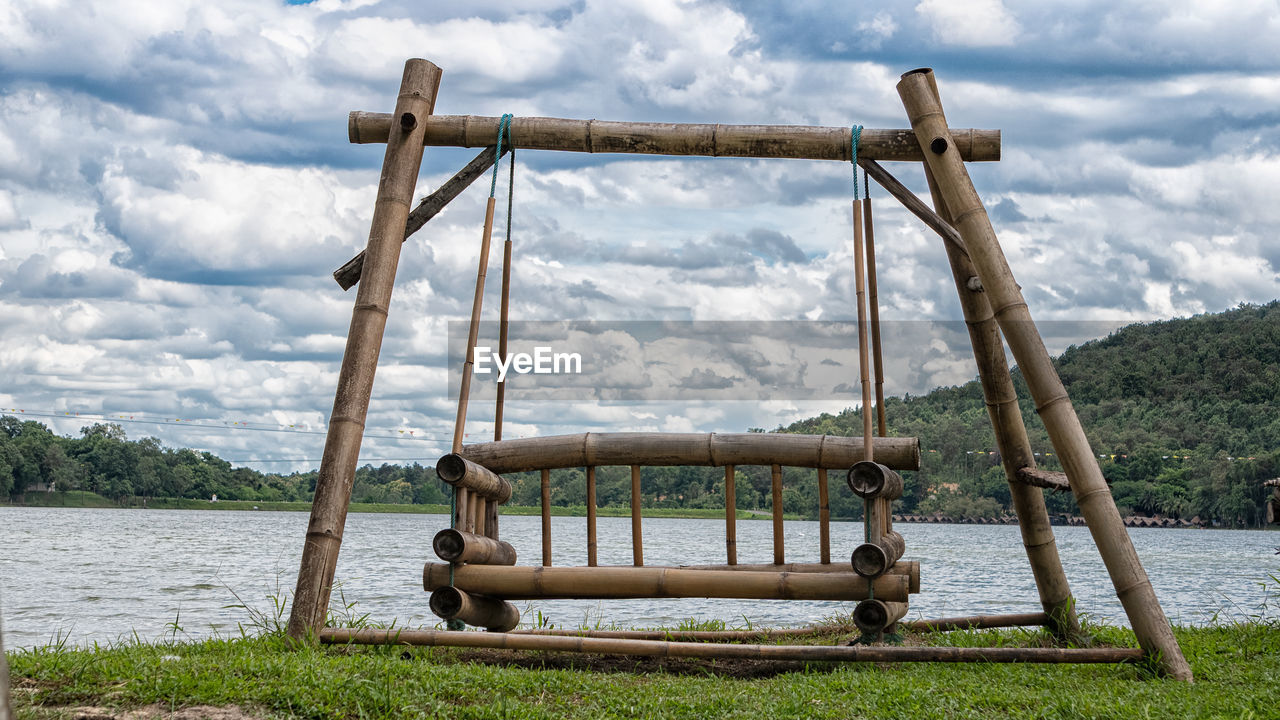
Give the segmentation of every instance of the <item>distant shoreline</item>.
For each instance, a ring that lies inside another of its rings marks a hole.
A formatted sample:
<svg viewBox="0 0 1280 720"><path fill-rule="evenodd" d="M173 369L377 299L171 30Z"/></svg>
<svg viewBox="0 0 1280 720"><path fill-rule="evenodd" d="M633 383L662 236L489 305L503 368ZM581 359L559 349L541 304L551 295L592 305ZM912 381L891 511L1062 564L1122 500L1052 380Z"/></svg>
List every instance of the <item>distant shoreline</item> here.
<svg viewBox="0 0 1280 720"><path fill-rule="evenodd" d="M20 503L0 502L0 507L54 507L104 509L131 509L311 512L311 502L224 500L215 501L185 498L135 498L123 503L114 501L97 494L80 491L72 491L64 494L52 493L28 493ZM449 515L449 506L441 504L352 503L348 512L355 513L437 514ZM642 516L650 518L705 519L720 519L724 517L724 509L686 508L642 508ZM586 517L586 506L552 506L551 515L559 517ZM537 516L542 512L538 506L502 506L502 514L513 516ZM629 507L599 507L597 511L600 517L630 517ZM736 517L743 520L768 519L772 516L767 511L737 510ZM786 514L787 521L805 519L797 514Z"/></svg>

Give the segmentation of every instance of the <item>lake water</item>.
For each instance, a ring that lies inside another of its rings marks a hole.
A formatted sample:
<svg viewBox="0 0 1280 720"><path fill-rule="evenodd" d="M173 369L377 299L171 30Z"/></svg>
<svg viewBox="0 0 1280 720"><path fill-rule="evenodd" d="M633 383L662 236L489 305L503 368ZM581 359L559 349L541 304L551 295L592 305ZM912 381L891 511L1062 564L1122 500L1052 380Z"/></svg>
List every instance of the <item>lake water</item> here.
<svg viewBox="0 0 1280 720"><path fill-rule="evenodd" d="M272 596L293 592L308 514L277 512L0 508L0 603L6 648L38 646L62 635L71 643L111 642L136 636L144 640L235 634L251 619L235 597L269 613ZM1280 576L1280 533L1266 531L1129 529L1167 615L1177 624L1197 624L1278 614L1280 588L1271 576ZM922 594L913 596L909 618L1039 611L1037 596L1016 526L901 524L897 528L907 541L907 558L922 561ZM355 613L404 626L435 625L421 583L422 563L435 559L429 545L433 533L448 524L444 515L351 514L337 571L342 596ZM527 625L541 616L559 627L673 625L688 619L721 619L731 625L795 626L851 609L854 603L687 599L683 600L549 601L519 603ZM644 560L651 565L724 563L723 520L644 519ZM1100 559L1086 528L1055 527L1062 559L1081 610L1096 619L1127 624ZM585 518L553 518L553 560L560 565L585 565ZM631 564L630 518L599 518L599 563ZM503 517L502 536L516 547L523 565L540 562L540 520L536 517ZM739 562L771 562L771 524L765 520L738 522ZM818 561L817 522L786 522L787 562ZM846 558L863 533L861 523L832 523L833 559Z"/></svg>

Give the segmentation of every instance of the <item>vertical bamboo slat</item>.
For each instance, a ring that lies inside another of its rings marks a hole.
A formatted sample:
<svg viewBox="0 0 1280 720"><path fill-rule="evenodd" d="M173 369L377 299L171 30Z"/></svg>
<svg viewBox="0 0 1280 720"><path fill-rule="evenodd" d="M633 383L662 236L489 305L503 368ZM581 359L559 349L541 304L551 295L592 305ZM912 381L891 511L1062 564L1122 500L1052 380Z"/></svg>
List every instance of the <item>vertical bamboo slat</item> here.
<svg viewBox="0 0 1280 720"><path fill-rule="evenodd" d="M486 536L495 540L499 540L499 528L498 524L499 512L499 503L492 500L486 500L485 504L486 510Z"/></svg>
<svg viewBox="0 0 1280 720"><path fill-rule="evenodd" d="M631 512L632 530L633 562L634 566L643 566L642 520L641 515L641 468L637 465L631 465Z"/></svg>
<svg viewBox="0 0 1280 720"><path fill-rule="evenodd" d="M731 465L725 465L725 495L726 517L726 564L731 565L737 565L736 530L736 504L735 467Z"/></svg>
<svg viewBox="0 0 1280 720"><path fill-rule="evenodd" d="M773 546L774 563L780 565L785 563L784 520L783 513L782 480L781 465L772 465L771 492L772 502Z"/></svg>
<svg viewBox="0 0 1280 720"><path fill-rule="evenodd" d="M420 168L426 121L433 111L442 71L436 65L420 59L407 60L393 117L398 119L389 133L366 252L364 279L356 296L310 516L288 626L288 634L295 639L317 636L325 621L369 403L382 342L404 233Z"/></svg>
<svg viewBox="0 0 1280 720"><path fill-rule="evenodd" d="M551 527L551 520L550 509L551 505L550 490L550 470L544 468L541 472L541 529L542 551L542 566L552 566Z"/></svg>
<svg viewBox="0 0 1280 720"><path fill-rule="evenodd" d="M818 469L819 508L820 536L820 562L824 564L830 564L830 515L827 469Z"/></svg>
<svg viewBox="0 0 1280 720"><path fill-rule="evenodd" d="M1044 611L1049 619L1048 627L1057 638L1066 641L1079 641L1082 637L1073 596L1056 547L1056 541L1042 492L1017 480L1018 469L1035 466L1034 454L1027 433L1006 359L1003 342L985 293L970 287L969 280L977 275L968 256L952 244L944 243L971 341L987 408L993 427L997 446L1010 488L1012 503ZM953 223L933 176L926 163L925 171L936 212L948 225Z"/></svg>
<svg viewBox="0 0 1280 720"><path fill-rule="evenodd" d="M1193 676L1133 546L1077 416L1032 319L986 213L945 124L931 69L907 72L898 85L899 93L946 205L957 226L1000 327L1023 374L1054 448L1068 475L1073 492L1142 649L1170 677L1191 682Z"/></svg>
<svg viewBox="0 0 1280 720"><path fill-rule="evenodd" d="M588 565L593 567L597 565L597 522L596 499L596 470L594 466L588 466L586 470L587 537Z"/></svg>

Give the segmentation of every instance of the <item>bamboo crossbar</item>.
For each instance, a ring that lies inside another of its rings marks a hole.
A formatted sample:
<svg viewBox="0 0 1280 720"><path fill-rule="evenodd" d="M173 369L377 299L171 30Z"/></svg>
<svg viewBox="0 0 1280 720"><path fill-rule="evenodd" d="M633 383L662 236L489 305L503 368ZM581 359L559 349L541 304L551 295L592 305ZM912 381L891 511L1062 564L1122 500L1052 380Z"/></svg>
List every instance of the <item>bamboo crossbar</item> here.
<svg viewBox="0 0 1280 720"><path fill-rule="evenodd" d="M1055 471L1050 471L1027 467L1019 468L1016 474L1017 479L1027 485L1048 489L1059 492L1070 491L1070 484L1066 473Z"/></svg>
<svg viewBox="0 0 1280 720"><path fill-rule="evenodd" d="M681 597L849 601L867 599L869 582L851 573L788 573L744 571L711 571L680 568L617 566L575 567L551 567L463 565L452 568L448 564L427 562L423 567L423 589L430 591L450 585L465 591L507 600L677 598ZM885 574L872 582L875 598L904 602L909 595L910 577L902 574Z"/></svg>
<svg viewBox="0 0 1280 720"><path fill-rule="evenodd" d="M329 644L346 644L438 646L623 655L653 657L687 657L784 661L900 662L1085 663L1117 663L1138 661L1142 658L1141 650L1126 648L1009 648L874 646L805 646L741 644L686 643L665 641L540 635L513 633L325 628L319 632L319 641Z"/></svg>
<svg viewBox="0 0 1280 720"><path fill-rule="evenodd" d="M922 620L903 621L901 625L908 630L917 631L941 631L975 629L985 629L1026 626L1047 626L1051 624L1048 612L971 616Z"/></svg>
<svg viewBox="0 0 1280 720"><path fill-rule="evenodd" d="M863 459L863 439L839 436L768 433L585 433L581 434L512 439L496 443L481 443L464 446L458 454L498 474L561 468L640 465L649 466L676 466L775 465L846 470ZM915 470L920 467L919 439L875 437L873 441L876 461L895 470Z"/></svg>
<svg viewBox="0 0 1280 720"><path fill-rule="evenodd" d="M510 123L511 140L515 148L578 152L801 159L851 161L851 127L701 124L630 122L516 116ZM500 117L436 115L426 121L425 146L483 147L493 143L499 129ZM866 129L862 130L858 147L859 158L887 161L922 161L924 156L914 134L908 129ZM1000 129L951 129L963 157L970 161L999 161L1001 145ZM351 111L348 124L349 141L357 144L385 142L393 119L390 114Z"/></svg>

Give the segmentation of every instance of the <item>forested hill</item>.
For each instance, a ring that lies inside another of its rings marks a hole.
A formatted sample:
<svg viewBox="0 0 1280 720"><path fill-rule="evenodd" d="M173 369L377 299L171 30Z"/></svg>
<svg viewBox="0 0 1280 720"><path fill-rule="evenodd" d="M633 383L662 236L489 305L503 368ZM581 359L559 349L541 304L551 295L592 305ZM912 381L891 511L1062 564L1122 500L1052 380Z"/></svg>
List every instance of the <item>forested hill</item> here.
<svg viewBox="0 0 1280 720"><path fill-rule="evenodd" d="M1262 511L1261 480L1280 475L1280 300L1261 306L1245 305L1226 312L1127 326L1102 339L1071 347L1054 361L1097 455L1103 456L1103 468L1122 511L1213 519L1230 524L1257 525ZM919 437L926 461L915 488L918 502L937 495L925 510L947 504L967 506L983 496L1006 505L992 433L977 380L958 387L939 388L924 396L887 399L886 410L890 434ZM861 415L848 411L794 423L780 432L861 434ZM1032 443L1045 467L1055 467L1051 446L1019 372L1014 377ZM1070 511L1069 497L1050 498L1060 511ZM958 484L956 498L938 489ZM988 504L971 510L990 512Z"/></svg>

